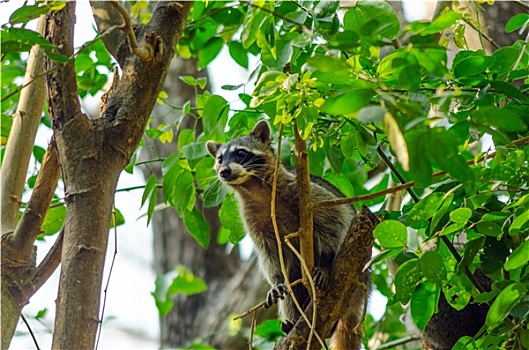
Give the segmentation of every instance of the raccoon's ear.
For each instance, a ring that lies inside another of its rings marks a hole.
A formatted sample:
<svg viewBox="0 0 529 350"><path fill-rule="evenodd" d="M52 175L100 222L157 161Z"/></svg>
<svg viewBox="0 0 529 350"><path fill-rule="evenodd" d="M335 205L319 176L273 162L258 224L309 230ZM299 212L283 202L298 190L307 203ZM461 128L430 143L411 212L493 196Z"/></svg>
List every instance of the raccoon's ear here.
<svg viewBox="0 0 529 350"><path fill-rule="evenodd" d="M206 144L206 146L210 154L215 158L219 147L223 144L212 141L208 141Z"/></svg>
<svg viewBox="0 0 529 350"><path fill-rule="evenodd" d="M268 144L271 140L271 135L270 137L271 131L268 122L263 120L257 123L251 133L251 135L259 140L263 143Z"/></svg>

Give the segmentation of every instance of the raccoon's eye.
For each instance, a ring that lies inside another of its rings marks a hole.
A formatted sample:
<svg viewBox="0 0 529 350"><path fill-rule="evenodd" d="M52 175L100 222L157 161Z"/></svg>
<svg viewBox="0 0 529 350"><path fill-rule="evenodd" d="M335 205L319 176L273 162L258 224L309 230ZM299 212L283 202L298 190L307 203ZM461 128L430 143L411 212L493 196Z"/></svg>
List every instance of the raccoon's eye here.
<svg viewBox="0 0 529 350"><path fill-rule="evenodd" d="M223 159L222 155L219 155L217 159L219 164L223 163L222 162L222 158Z"/></svg>
<svg viewBox="0 0 529 350"><path fill-rule="evenodd" d="M247 151L242 149L239 149L234 152L234 155L239 158L244 158L248 153Z"/></svg>

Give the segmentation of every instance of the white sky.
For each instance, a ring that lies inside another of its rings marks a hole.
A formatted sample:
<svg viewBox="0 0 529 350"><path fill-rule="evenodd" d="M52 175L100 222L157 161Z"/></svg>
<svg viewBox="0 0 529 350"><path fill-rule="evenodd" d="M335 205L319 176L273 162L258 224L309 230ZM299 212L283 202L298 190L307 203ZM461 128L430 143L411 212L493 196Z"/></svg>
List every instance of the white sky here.
<svg viewBox="0 0 529 350"><path fill-rule="evenodd" d="M105 312L105 322L103 326L99 349L158 349L158 338L159 334L158 315L151 292L154 288L154 274L152 268L152 238L151 229L146 227L146 218L138 219L146 210L139 210L142 190L116 193L116 207L122 211L126 221L125 225L118 227L117 254L115 266L111 277ZM42 289L38 291L23 311L37 337L40 348L50 348L51 344L54 312L59 272L59 268ZM230 74L217 74L212 76L213 93L220 94L230 102L237 100L237 92L219 90L222 85L237 85L246 81L248 73L233 62L225 50L210 66L210 72L230 72ZM75 46L77 47L94 37L93 20L88 0L78 0L77 9ZM34 349L35 346L23 323L19 322L17 333L12 342L11 349ZM117 188L123 188L144 185L144 179L139 169L135 169L134 175L123 172ZM10 14L22 4L22 0L13 0L6 3L0 3L0 24L7 23ZM114 253L115 241L111 232L103 283L103 289L106 284L111 260ZM36 143L45 148L51 136L51 130L41 126ZM374 294L371 298L372 311L380 317L385 301ZM40 260L54 242L54 237L44 242L37 243ZM83 101L83 107L91 111L97 110L99 106L99 98L91 98ZM411 21L425 15L420 12L424 4L409 0L407 5L412 6L416 14ZM47 316L39 323L32 318L40 309L48 308ZM37 21L33 21L27 28L34 28Z"/></svg>

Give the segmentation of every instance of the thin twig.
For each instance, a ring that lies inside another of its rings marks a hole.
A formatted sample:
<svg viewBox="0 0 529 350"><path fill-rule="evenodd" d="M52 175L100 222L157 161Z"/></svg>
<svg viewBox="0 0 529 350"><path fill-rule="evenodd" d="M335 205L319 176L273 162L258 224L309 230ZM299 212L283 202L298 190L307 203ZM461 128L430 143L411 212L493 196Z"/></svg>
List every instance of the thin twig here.
<svg viewBox="0 0 529 350"><path fill-rule="evenodd" d="M486 40L497 50L498 49L500 49L500 46L494 42L494 40L484 33L471 22L468 20L463 16L462 19L468 25L477 32Z"/></svg>
<svg viewBox="0 0 529 350"><path fill-rule="evenodd" d="M320 343L325 349L327 348L325 344L321 339L322 338L318 335L316 331L317 301L316 290L312 276L310 271L304 259L301 254L297 251L288 238L294 237L294 235L292 234L285 237L285 242L287 245L293 252L300 261L302 267L305 272L308 282L310 285L312 293L312 301L313 305L312 320L312 325L309 324L310 330L309 337L307 343L307 349L310 349L313 337L314 333L320 342Z"/></svg>
<svg viewBox="0 0 529 350"><path fill-rule="evenodd" d="M130 17L130 15L125 7L122 6L119 1L112 1L112 5L118 10L122 17L124 21L124 26L120 28L127 34L131 51L139 57L144 60L148 60L152 59L152 54L151 50L147 47L138 45Z"/></svg>
<svg viewBox="0 0 529 350"><path fill-rule="evenodd" d="M253 346L253 337L256 325L257 311L258 310L254 310L253 313L251 325L250 334L248 343L249 347L249 350L252 350Z"/></svg>
<svg viewBox="0 0 529 350"><path fill-rule="evenodd" d="M376 350L380 350L395 349L397 346L405 344L413 341L420 340L420 338L418 337L411 336L407 336L402 338L383 344L376 348Z"/></svg>
<svg viewBox="0 0 529 350"><path fill-rule="evenodd" d="M22 313L21 316L21 317L27 328L32 338L37 350L40 350L40 348L35 335L26 318Z"/></svg>
<svg viewBox="0 0 529 350"><path fill-rule="evenodd" d="M529 37L529 30L525 40L519 55L511 71L512 71L516 70L518 66L521 62L522 58L526 52L525 52L528 45Z"/></svg>
<svg viewBox="0 0 529 350"><path fill-rule="evenodd" d="M106 305L108 293L109 286L117 254L118 253L117 248L117 217L116 212L114 207L113 209L112 216L114 224L114 251L111 263L107 280L104 292L103 302L102 307L101 314L99 322L99 327L96 344L95 349L98 349L98 345L101 338L102 326Z"/></svg>

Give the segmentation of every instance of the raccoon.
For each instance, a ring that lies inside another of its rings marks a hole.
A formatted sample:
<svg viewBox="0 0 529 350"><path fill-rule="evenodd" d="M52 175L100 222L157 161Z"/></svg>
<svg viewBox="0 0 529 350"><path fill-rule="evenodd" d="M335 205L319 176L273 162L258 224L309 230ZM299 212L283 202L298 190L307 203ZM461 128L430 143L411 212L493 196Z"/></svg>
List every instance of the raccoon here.
<svg viewBox="0 0 529 350"><path fill-rule="evenodd" d="M246 229L249 233L254 243L261 270L271 287L266 299L267 308L277 302L283 330L288 333L299 318L300 314L287 290L281 269L277 243L271 219L271 203L272 185L276 161L276 156L271 146L271 131L267 121L260 121L249 134L223 144L211 141L207 142L207 150L216 159L215 168L218 178L233 189L238 200L240 213ZM313 275L316 288L323 289L327 285L335 257L351 224L356 212L352 205L348 204L315 210L313 221L314 258L315 266ZM282 237L299 230L299 203L295 169L279 164L276 197L276 216L279 234ZM352 312L341 319L335 327L331 342L332 349L351 349L360 348L361 336L357 331L365 302L366 295L358 295L351 303ZM344 197L334 186L319 178L311 177L311 198L314 202ZM301 278L301 268L299 260L287 246L283 245L283 256L288 278L292 282ZM303 309L310 303L310 296L307 290L301 283L293 287L294 295ZM295 238L290 240L299 252L299 239Z"/></svg>

